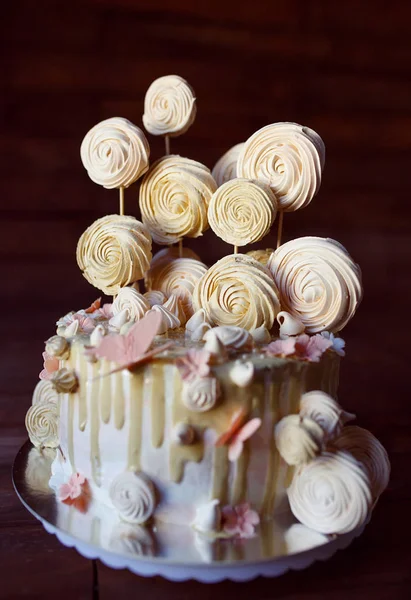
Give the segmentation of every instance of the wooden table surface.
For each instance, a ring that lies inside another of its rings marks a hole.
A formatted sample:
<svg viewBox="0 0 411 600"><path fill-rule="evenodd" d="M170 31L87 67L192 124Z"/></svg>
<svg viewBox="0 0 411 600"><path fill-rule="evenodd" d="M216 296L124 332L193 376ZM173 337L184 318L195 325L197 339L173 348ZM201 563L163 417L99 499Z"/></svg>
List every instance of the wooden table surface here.
<svg viewBox="0 0 411 600"><path fill-rule="evenodd" d="M387 447L392 461L392 479L363 537L328 562L272 580L260 579L248 584L221 583L212 587L191 582L178 584L156 578L147 580L99 565L100 598L201 599L211 597L312 599L345 600L401 600L411 597L410 504L411 416L407 375L409 370L410 232L411 111L411 50L407 2L382 2L281 0L252 2L140 0L63 2L16 0L2 7L1 32L2 49L1 148L0 262L2 270L2 350L0 392L0 598L83 599L91 598L92 563L50 537L20 504L12 488L9 468L25 437L24 418L41 365L42 342L53 333L54 320L69 310L86 306L97 294L82 278L75 261L75 242L86 226L97 217L117 210L117 194L94 185L88 178L79 159L79 146L86 131L101 119L120 114L141 125L144 92L154 77L175 72L188 79L198 94L198 120L186 135L172 142L172 150L211 165L226 149L272 121L293 120L315 128L326 142L327 156L322 188L317 198L304 211L285 216L285 239L308 234L332 236L346 245L363 269L365 297L357 316L344 332L348 351L342 370L340 400L347 409L357 412L359 424L372 430ZM190 244L209 264L229 250L209 233ZM137 191L132 188L126 194L127 212L138 215ZM161 140L150 138L153 159L163 152ZM272 245L274 236L259 246Z"/></svg>

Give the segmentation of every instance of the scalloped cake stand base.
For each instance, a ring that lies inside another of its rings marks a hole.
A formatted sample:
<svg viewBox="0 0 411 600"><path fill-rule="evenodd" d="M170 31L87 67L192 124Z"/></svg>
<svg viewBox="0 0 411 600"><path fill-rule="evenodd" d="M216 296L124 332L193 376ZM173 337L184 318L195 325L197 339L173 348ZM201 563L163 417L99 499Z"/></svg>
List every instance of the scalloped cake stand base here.
<svg viewBox="0 0 411 600"><path fill-rule="evenodd" d="M339 550L345 548L364 531L363 526L347 534L330 539L310 530L294 521L292 515L287 511L278 519L264 523L253 538L241 541L211 540L196 533L190 528L163 525L150 528L127 525L92 507L86 514L79 513L75 508L59 503L48 485L51 464L55 451L47 449L41 452L26 441L16 456L12 473L13 482L17 495L23 504L42 524L48 533L54 534L65 547L73 547L83 556L89 559L98 559L113 569L128 569L135 574L146 577L161 576L172 581L184 581L192 579L205 583L213 583L225 580L240 581L249 581L259 576L276 577L290 570L305 569L317 560L327 560Z"/></svg>

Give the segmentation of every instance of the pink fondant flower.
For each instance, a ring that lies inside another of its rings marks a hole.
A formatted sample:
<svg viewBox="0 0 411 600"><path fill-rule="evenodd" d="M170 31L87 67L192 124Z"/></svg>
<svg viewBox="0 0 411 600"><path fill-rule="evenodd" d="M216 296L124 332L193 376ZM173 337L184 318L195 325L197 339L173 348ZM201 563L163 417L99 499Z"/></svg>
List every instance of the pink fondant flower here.
<svg viewBox="0 0 411 600"><path fill-rule="evenodd" d="M111 303L107 303L97 309L93 315L93 317L98 318L106 319L108 320L112 318L113 316L112 308L112 304Z"/></svg>
<svg viewBox="0 0 411 600"><path fill-rule="evenodd" d="M319 334L310 337L306 334L302 334L296 338L295 345L295 353L298 358L312 362L318 362L325 351L333 345L332 341Z"/></svg>
<svg viewBox="0 0 411 600"><path fill-rule="evenodd" d="M265 348L266 353L270 355L283 357L292 355L295 351L295 346L296 338L292 337L283 340L279 339L272 342Z"/></svg>
<svg viewBox="0 0 411 600"><path fill-rule="evenodd" d="M233 507L231 506L225 506L222 510L223 523L222 523L224 532L232 536L237 536L243 538L249 538L253 536L255 531L255 526L259 524L260 520L258 513L250 508L249 503L244 503Z"/></svg>
<svg viewBox="0 0 411 600"><path fill-rule="evenodd" d="M254 418L245 423L246 413L242 408L232 416L232 418L229 429L216 440L215 445L217 447L225 445L229 445L228 453L228 457L231 462L235 462L241 456L244 446L245 441L251 437L259 428L262 422L260 418Z"/></svg>
<svg viewBox="0 0 411 600"><path fill-rule="evenodd" d="M40 379L47 380L51 379L52 374L59 369L59 358L50 356L46 351L42 353L44 363L43 364L44 369L40 372L39 377Z"/></svg>
<svg viewBox="0 0 411 600"><path fill-rule="evenodd" d="M201 378L208 377L210 373L210 368L209 364L211 357L210 351L202 350L190 349L184 356L177 359L176 364L184 381L192 381L197 378Z"/></svg>
<svg viewBox="0 0 411 600"><path fill-rule="evenodd" d="M60 501L65 502L69 502L74 500L80 497L83 492L83 487L86 483L86 479L83 474L77 473L73 473L70 477L67 483L62 484L59 489L58 493L58 497Z"/></svg>

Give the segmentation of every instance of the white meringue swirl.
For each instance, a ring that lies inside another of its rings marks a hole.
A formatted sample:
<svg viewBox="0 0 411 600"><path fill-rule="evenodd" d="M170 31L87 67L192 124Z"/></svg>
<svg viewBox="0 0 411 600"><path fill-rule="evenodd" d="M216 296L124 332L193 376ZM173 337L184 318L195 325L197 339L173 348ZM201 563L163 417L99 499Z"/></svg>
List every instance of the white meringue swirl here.
<svg viewBox="0 0 411 600"><path fill-rule="evenodd" d="M360 465L349 453L342 451L335 453L325 452L304 466L299 467L288 490L288 495L291 509L294 515L301 523L318 532L328 534L340 534L348 532L363 524L367 518L371 505L372 499L369 479L365 471Z"/></svg>
<svg viewBox="0 0 411 600"><path fill-rule="evenodd" d="M234 325L250 331L264 324L268 329L272 328L275 318L280 309L278 291L274 281L267 270L258 262L248 256L241 254L227 256L215 263L205 274L197 284L193 294L193 304L195 312L202 307L206 312L208 318L217 325Z"/></svg>
<svg viewBox="0 0 411 600"><path fill-rule="evenodd" d="M198 377L191 381L183 381L182 400L185 406L190 410L194 412L205 412L212 409L215 406L220 395L220 389L218 380L213 377Z"/></svg>
<svg viewBox="0 0 411 600"><path fill-rule="evenodd" d="M177 295L171 294L169 298L163 303L163 307L167 309L177 317L181 325L185 324L187 320L181 301Z"/></svg>
<svg viewBox="0 0 411 600"><path fill-rule="evenodd" d="M182 254L180 257L180 249L176 246L169 246L157 252L153 257L150 264L150 268L145 277L145 284L147 289L151 290L152 285L151 284L152 279L156 277L157 273L163 269L168 264L179 258L191 258L200 261L200 257L193 251L189 248L185 246L182 249Z"/></svg>
<svg viewBox="0 0 411 600"><path fill-rule="evenodd" d="M154 305L151 310L157 312L161 315L162 319L161 323L156 334L160 335L166 333L168 330L173 329L180 327L181 323L177 316L163 305Z"/></svg>
<svg viewBox="0 0 411 600"><path fill-rule="evenodd" d="M179 258L165 264L162 268L155 269L152 274L151 283L153 290L160 290L168 297L174 294L180 299L185 314L188 320L193 314L192 297L194 289L197 283L207 271L207 266L203 263L197 260L188 258Z"/></svg>
<svg viewBox="0 0 411 600"><path fill-rule="evenodd" d="M271 248L266 248L268 249L260 249L248 251L246 254L259 262L264 266L266 266L268 262L271 255L275 250Z"/></svg>
<svg viewBox="0 0 411 600"><path fill-rule="evenodd" d="M159 244L173 244L185 237L198 238L208 227L208 221L207 212L209 201L217 186L208 168L193 160L174 155L170 155L157 160L152 166L143 179L140 189L140 207L143 221L148 228L155 242Z"/></svg>
<svg viewBox="0 0 411 600"><path fill-rule="evenodd" d="M207 342L215 336L219 339L226 349L239 351L242 350L251 350L254 344L254 341L249 331L243 328L235 326L219 326L207 331L203 338Z"/></svg>
<svg viewBox="0 0 411 600"><path fill-rule="evenodd" d="M58 408L56 403L52 402L42 402L33 404L26 413L25 424L30 440L35 447L46 447L55 448L59 445L58 432Z"/></svg>
<svg viewBox="0 0 411 600"><path fill-rule="evenodd" d="M295 123L281 122L266 126L254 133L245 143L237 161L237 176L259 180L269 185L275 194L279 204L279 209L289 213L302 208L309 204L318 191L321 183L321 176L325 159L325 149L323 141L317 133L311 129Z"/></svg>
<svg viewBox="0 0 411 600"><path fill-rule="evenodd" d="M224 153L216 163L212 170L212 174L218 186L219 186L237 177L237 161L240 153L244 147L244 143L239 143L230 148L227 152Z"/></svg>
<svg viewBox="0 0 411 600"><path fill-rule="evenodd" d="M334 333L342 330L355 313L362 298L361 270L341 244L332 239L317 237L302 237L290 241L279 247L271 257L267 265L270 270L279 289L282 309L299 318L304 325L308 333L316 333L326 330Z"/></svg>
<svg viewBox="0 0 411 600"><path fill-rule="evenodd" d="M77 247L77 262L87 281L108 295L116 295L122 287L129 285L142 278L149 268L151 257L151 237L146 227L132 216L109 215L95 221L80 237Z"/></svg>
<svg viewBox="0 0 411 600"><path fill-rule="evenodd" d="M54 357L64 360L68 359L70 352L70 345L68 341L63 337L59 335L54 335L46 341L45 350L48 355Z"/></svg>
<svg viewBox="0 0 411 600"><path fill-rule="evenodd" d="M307 463L320 453L324 437L324 433L320 426L312 419L300 417L299 415L288 415L282 419L275 427L275 440L277 449L280 454L287 464L295 466Z"/></svg>
<svg viewBox="0 0 411 600"><path fill-rule="evenodd" d="M370 479L372 493L374 501L378 498L388 485L391 470L390 463L386 450L375 436L367 430L357 426L349 426L344 427L340 435L333 443L336 448L350 452L354 456L365 469Z"/></svg>
<svg viewBox="0 0 411 600"><path fill-rule="evenodd" d="M55 389L50 380L40 380L37 384L33 392L32 401L32 405L43 404L52 404L57 405L58 401L58 394Z"/></svg>
<svg viewBox="0 0 411 600"><path fill-rule="evenodd" d="M157 290L152 290L154 291L149 291L143 294L151 308L152 307L156 305L161 305L166 301L166 297L162 292Z"/></svg>
<svg viewBox="0 0 411 600"><path fill-rule="evenodd" d="M127 321L137 321L143 318L147 311L150 310L150 305L147 299L133 287L124 287L120 289L113 303L112 307L113 315L117 315L125 309L127 310Z"/></svg>
<svg viewBox="0 0 411 600"><path fill-rule="evenodd" d="M144 473L128 471L120 474L112 481L109 492L111 501L123 520L130 523L141 524L145 523L153 514L155 507L155 496L154 487L150 479Z"/></svg>
<svg viewBox="0 0 411 600"><path fill-rule="evenodd" d="M147 140L142 130L125 118L115 117L103 121L94 126L86 135L82 142L80 152L82 162L92 181L108 189L124 187L128 187L147 171L149 163L150 148Z"/></svg>
<svg viewBox="0 0 411 600"><path fill-rule="evenodd" d="M337 401L326 393L320 390L316 390L305 393L301 396L300 405L300 417L309 418L315 421L322 429L325 435L325 441L330 441L340 434L345 423L355 418L355 415L344 411Z"/></svg>
<svg viewBox="0 0 411 600"><path fill-rule="evenodd" d="M59 393L71 393L75 392L78 387L79 382L77 377L75 371L72 369L61 368L54 372L53 372L50 380L55 390Z"/></svg>
<svg viewBox="0 0 411 600"><path fill-rule="evenodd" d="M146 93L144 104L143 124L147 131L153 135L168 135L174 137L185 133L194 121L196 114L195 94L188 82L181 77L176 75L171 75L158 78L151 84Z"/></svg>
<svg viewBox="0 0 411 600"><path fill-rule="evenodd" d="M208 209L208 217L209 225L216 235L229 244L237 246L242 246L259 241L269 232L277 214L277 201L274 194L269 187L257 181L246 179L235 178L219 187L211 198Z"/></svg>

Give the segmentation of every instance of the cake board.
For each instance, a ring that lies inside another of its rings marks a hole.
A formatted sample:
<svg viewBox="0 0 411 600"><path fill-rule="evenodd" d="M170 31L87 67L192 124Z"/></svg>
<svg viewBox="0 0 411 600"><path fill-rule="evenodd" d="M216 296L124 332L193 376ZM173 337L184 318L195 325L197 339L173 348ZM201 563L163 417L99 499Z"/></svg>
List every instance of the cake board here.
<svg viewBox="0 0 411 600"><path fill-rule="evenodd" d="M114 569L127 569L136 574L145 577L161 576L170 581L186 581L192 579L204 583L216 583L224 580L239 581L249 581L259 576L268 577L277 577L288 571L305 569L316 561L330 559L338 550L347 548L351 542L364 531L364 525L347 534L332 538L327 538L297 523L288 511L277 520L262 524L253 538L239 542L220 540L223 550L215 555L214 545L203 539L202 559L199 558L199 537L193 536L191 545L185 538L183 555L181 545L181 527L163 526L152 528L152 535L160 540L157 550L141 555L141 545L120 547L110 537L109 542L87 537L88 528L83 526L73 534L71 528L59 521L59 511L62 505L48 485L54 451L49 450L40 473L37 468L35 481L30 480L28 468L30 453L40 453L27 441L19 451L14 462L12 472L13 485L20 500L27 510L40 521L47 532L54 535L64 546L74 548L84 557L93 560L98 559L107 566ZM81 516L86 521L95 517L91 512Z"/></svg>

